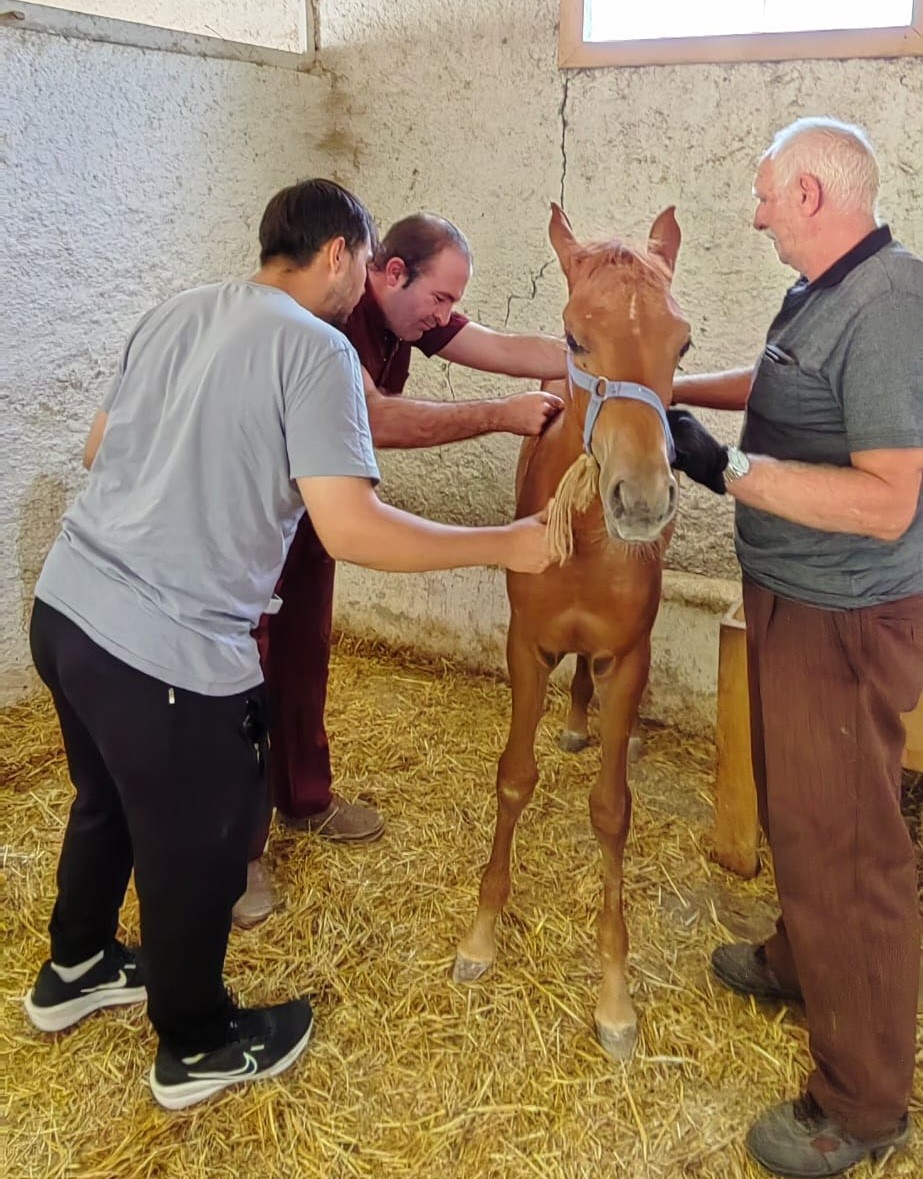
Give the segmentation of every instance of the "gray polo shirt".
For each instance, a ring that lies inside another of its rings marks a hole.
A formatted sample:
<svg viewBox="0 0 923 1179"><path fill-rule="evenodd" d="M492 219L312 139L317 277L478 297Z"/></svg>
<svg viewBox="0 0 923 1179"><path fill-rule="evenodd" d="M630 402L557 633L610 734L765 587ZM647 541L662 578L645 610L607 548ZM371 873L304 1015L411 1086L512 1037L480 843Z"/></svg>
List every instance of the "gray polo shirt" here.
<svg viewBox="0 0 923 1179"><path fill-rule="evenodd" d="M216 697L244 691L263 681L251 630L268 605L303 505L294 480L303 476L356 476L378 480L357 355L344 336L277 289L240 280L181 293L144 316L128 341L116 379L104 404L109 420L87 484L66 515L36 587L36 596L68 617L102 647L124 662L173 686Z"/></svg>
<svg viewBox="0 0 923 1179"><path fill-rule="evenodd" d="M884 226L866 239L811 285L797 284L770 330L748 403L741 443L743 450L780 459L849 467L851 452L923 447L923 262L894 241ZM742 568L756 582L781 595L817 606L847 609L877 604L923 593L923 495L909 530L896 542L805 527L737 502L736 507L736 548Z"/></svg>

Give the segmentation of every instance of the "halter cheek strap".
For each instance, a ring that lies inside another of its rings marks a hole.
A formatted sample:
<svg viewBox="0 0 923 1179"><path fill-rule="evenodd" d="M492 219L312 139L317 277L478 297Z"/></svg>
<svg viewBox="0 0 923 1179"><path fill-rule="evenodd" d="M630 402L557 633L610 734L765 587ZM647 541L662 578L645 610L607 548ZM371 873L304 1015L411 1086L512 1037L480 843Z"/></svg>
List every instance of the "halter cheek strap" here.
<svg viewBox="0 0 923 1179"><path fill-rule="evenodd" d="M573 383L590 394L584 422L583 435L584 451L592 455L591 442L597 418L602 407L606 401L619 398L641 401L655 410L659 416L667 443L669 459L672 464L676 456L670 428L662 402L654 391L638 383L612 381L585 373L574 364L572 356L568 353L567 360L568 375Z"/></svg>

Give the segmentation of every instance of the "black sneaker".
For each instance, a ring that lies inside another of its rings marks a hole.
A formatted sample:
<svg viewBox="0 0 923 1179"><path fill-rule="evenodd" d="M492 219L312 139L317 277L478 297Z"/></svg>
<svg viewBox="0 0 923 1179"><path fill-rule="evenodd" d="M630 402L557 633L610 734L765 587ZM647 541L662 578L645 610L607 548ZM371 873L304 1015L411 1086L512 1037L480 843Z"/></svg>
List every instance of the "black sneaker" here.
<svg viewBox="0 0 923 1179"><path fill-rule="evenodd" d="M232 1017L227 1043L209 1052L180 1057L161 1043L150 1076L150 1087L155 1100L166 1109L177 1110L195 1104L230 1086L278 1075L290 1066L306 1048L313 1026L312 1009L307 999L300 999L266 1008L237 1010Z"/></svg>
<svg viewBox="0 0 923 1179"><path fill-rule="evenodd" d="M94 1011L110 1006L134 1004L145 1001L147 996L143 974L134 953L120 943L114 942L106 950L102 959L82 976L72 982L64 982L52 967L50 959L43 964L32 989L24 999L26 1013L35 1027L44 1032L57 1032L72 1026Z"/></svg>

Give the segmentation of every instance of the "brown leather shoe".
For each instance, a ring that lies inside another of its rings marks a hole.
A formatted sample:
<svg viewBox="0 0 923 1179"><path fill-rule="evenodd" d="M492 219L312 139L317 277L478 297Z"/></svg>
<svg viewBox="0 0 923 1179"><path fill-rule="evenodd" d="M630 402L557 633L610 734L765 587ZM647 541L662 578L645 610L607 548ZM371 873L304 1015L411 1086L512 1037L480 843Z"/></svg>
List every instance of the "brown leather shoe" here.
<svg viewBox="0 0 923 1179"><path fill-rule="evenodd" d="M247 876L247 888L232 909L232 923L239 928L248 929L259 924L269 916L275 907L275 898L270 874L259 859L248 863Z"/></svg>
<svg viewBox="0 0 923 1179"><path fill-rule="evenodd" d="M747 1150L767 1170L779 1175L800 1177L837 1175L867 1158L877 1162L893 1149L903 1147L909 1139L910 1128L907 1116L890 1132L871 1140L856 1140L828 1118L813 1099L808 1095L793 1101L785 1102L768 1110L751 1126L746 1139Z"/></svg>
<svg viewBox="0 0 923 1179"><path fill-rule="evenodd" d="M283 823L293 829L311 832L331 841L358 843L371 842L380 838L384 830L384 819L374 808L357 803L350 803L334 792L331 802L323 812L303 818L290 818L280 814Z"/></svg>
<svg viewBox="0 0 923 1179"><path fill-rule="evenodd" d="M748 943L720 945L711 954L712 971L721 983L738 993L768 1000L802 1000L801 990L784 987L778 980L768 965L764 945L754 946Z"/></svg>

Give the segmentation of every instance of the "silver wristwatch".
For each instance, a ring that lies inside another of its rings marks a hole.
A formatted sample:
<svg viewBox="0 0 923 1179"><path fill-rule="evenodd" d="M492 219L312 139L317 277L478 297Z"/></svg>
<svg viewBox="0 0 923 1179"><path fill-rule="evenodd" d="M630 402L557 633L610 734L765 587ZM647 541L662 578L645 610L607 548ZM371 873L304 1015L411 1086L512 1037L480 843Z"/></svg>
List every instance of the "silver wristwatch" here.
<svg viewBox="0 0 923 1179"><path fill-rule="evenodd" d="M726 486L747 475L750 470L751 465L749 456L738 448L730 445L727 449L728 461L724 471L724 481Z"/></svg>

